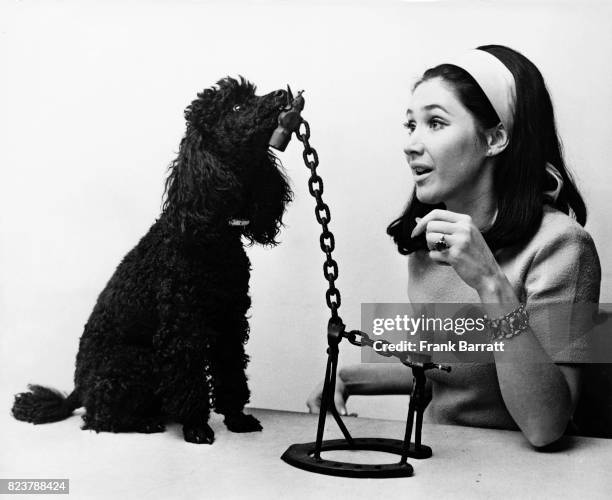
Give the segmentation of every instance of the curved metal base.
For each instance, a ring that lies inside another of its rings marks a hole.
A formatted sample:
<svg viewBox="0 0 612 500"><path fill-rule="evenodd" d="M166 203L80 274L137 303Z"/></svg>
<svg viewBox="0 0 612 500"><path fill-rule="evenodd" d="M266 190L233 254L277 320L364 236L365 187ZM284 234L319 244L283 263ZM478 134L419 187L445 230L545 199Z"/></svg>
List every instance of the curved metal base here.
<svg viewBox="0 0 612 500"><path fill-rule="evenodd" d="M386 464L360 464L323 459L314 457L316 442L296 444L290 446L280 458L287 463L298 468L312 472L343 477L374 478L408 477L413 475L413 467L407 462L401 462ZM327 440L322 442L321 451L346 450L362 450L386 452L402 456L403 452L403 441L393 439L373 438L354 438L352 446L344 439ZM408 455L414 458L427 458L432 456L432 449L422 444L416 451L412 442Z"/></svg>

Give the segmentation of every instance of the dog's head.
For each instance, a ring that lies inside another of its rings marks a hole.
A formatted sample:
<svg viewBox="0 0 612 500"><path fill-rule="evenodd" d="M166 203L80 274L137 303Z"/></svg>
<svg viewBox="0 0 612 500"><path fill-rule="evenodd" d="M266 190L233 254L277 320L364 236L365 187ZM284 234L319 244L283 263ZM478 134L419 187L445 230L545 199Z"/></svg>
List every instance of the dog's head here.
<svg viewBox="0 0 612 500"><path fill-rule="evenodd" d="M268 142L277 125L279 113L288 104L289 96L286 90L277 90L263 96L255 95L256 87L244 79L236 80L228 77L218 82L216 88L209 88L198 94L198 98L192 102L185 112L187 123L198 131L205 140L210 151L231 163L237 159L248 160L267 151Z"/></svg>
<svg viewBox="0 0 612 500"><path fill-rule="evenodd" d="M286 205L291 199L292 194L280 163L267 146L278 121L278 116L291 98L286 90L277 90L263 96L256 96L255 86L241 77L237 80L228 77L218 82L216 87L206 89L187 107L185 114L187 129L176 160L172 163L166 185L166 199L163 210L171 215L182 231L205 232L210 235L226 230L232 219L248 222L241 231L251 242L273 245L282 224L282 218Z"/></svg>

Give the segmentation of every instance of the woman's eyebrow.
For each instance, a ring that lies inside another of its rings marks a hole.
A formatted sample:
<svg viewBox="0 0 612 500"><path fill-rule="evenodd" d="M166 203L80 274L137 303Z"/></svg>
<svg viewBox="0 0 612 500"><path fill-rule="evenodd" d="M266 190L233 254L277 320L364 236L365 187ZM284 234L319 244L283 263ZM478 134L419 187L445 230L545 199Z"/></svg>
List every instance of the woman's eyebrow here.
<svg viewBox="0 0 612 500"><path fill-rule="evenodd" d="M441 105L437 104L431 104L423 107L422 109L428 111L436 108L440 109L446 113L450 115L452 115L448 110ZM413 112L409 107L406 111L407 114L412 114Z"/></svg>
<svg viewBox="0 0 612 500"><path fill-rule="evenodd" d="M432 104L424 107L425 110L429 110L433 109L438 108L445 112L445 113L450 114L448 110L441 105L437 104Z"/></svg>

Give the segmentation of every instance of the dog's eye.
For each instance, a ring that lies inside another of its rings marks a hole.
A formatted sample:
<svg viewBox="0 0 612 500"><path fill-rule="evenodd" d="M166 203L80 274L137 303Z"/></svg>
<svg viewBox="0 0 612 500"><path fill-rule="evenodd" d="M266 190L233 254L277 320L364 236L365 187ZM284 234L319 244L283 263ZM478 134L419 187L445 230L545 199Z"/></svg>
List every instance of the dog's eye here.
<svg viewBox="0 0 612 500"><path fill-rule="evenodd" d="M235 106L234 104L233 111L236 112L237 112L241 110L242 108L242 106L238 104L236 104Z"/></svg>

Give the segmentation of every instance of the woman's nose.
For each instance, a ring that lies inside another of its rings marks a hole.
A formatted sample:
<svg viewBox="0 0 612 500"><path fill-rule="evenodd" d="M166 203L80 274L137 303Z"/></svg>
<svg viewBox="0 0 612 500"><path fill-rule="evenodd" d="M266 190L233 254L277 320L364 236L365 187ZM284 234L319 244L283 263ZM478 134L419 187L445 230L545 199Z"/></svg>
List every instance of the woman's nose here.
<svg viewBox="0 0 612 500"><path fill-rule="evenodd" d="M419 155L423 154L424 150L424 145L422 141L413 133L409 138L407 143L404 149L405 154L408 156L415 155Z"/></svg>

